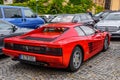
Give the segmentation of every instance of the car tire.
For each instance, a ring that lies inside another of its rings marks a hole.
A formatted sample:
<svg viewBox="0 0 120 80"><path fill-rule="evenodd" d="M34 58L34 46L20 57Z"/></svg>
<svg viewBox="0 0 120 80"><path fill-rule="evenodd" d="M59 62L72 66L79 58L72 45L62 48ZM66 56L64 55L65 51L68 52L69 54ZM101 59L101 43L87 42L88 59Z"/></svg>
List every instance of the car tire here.
<svg viewBox="0 0 120 80"><path fill-rule="evenodd" d="M68 71L72 72L77 71L80 67L82 63L83 58L82 54L83 55L82 51L79 47L75 47L73 51L72 52L72 53L69 64L68 69Z"/></svg>
<svg viewBox="0 0 120 80"><path fill-rule="evenodd" d="M103 51L106 51L109 47L109 37L107 35L104 40Z"/></svg>

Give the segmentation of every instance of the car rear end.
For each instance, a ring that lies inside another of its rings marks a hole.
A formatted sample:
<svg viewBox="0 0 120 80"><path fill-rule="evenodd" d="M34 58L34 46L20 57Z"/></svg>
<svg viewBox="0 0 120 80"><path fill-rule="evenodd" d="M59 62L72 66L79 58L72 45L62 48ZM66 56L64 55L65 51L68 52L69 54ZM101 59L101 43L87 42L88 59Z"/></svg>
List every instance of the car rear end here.
<svg viewBox="0 0 120 80"><path fill-rule="evenodd" d="M65 35L67 33L68 36L70 36L72 35L68 35L67 30L69 29L65 27L57 27L57 29L52 27L53 28L48 27L44 28L45 27L40 27L42 28L33 31L29 33L22 36L15 37L11 38L7 38L6 37L4 46L3 51L3 53L9 56L14 60L16 60L24 62L36 64L40 64L44 66L60 68L66 68L68 65L68 60L70 59L66 58L67 59L63 60L63 54L67 52L67 53L72 53L71 52L72 49L67 49L66 46L61 43L59 43L60 40L64 40L62 39L67 37L62 35ZM67 54L67 57L71 55L69 54L69 55ZM54 26L56 25L51 25Z"/></svg>
<svg viewBox="0 0 120 80"><path fill-rule="evenodd" d="M28 63L39 64L45 66L62 67L63 63L62 62L62 54L63 56L62 51L62 47L59 45L52 45L40 43L32 43L32 45L29 45L29 42L23 42L21 41L17 43L11 42L13 41L7 42L9 41L5 40L5 46L4 44L5 48L4 47L3 51L6 55L11 56L12 59L14 60L23 61ZM36 44L38 45L35 45Z"/></svg>

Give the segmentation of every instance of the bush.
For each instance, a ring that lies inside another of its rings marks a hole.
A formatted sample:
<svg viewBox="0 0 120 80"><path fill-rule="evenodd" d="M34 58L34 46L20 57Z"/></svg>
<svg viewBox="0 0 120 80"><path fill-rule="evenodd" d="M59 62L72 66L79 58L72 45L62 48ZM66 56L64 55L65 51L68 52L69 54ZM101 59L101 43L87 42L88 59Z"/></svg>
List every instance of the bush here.
<svg viewBox="0 0 120 80"><path fill-rule="evenodd" d="M34 12L41 14L53 14L68 13L81 13L86 12L86 11L88 8L91 9L93 5L92 0L71 0L67 3L68 4L63 6L62 3L66 1L64 0L52 0L48 2L48 0L38 0L36 3L36 0L28 0L27 2L21 3L15 3L11 5L20 6L25 6L26 7L27 6L31 8Z"/></svg>
<svg viewBox="0 0 120 80"><path fill-rule="evenodd" d="M0 4L3 4L3 0L0 0Z"/></svg>
<svg viewBox="0 0 120 80"><path fill-rule="evenodd" d="M28 7L26 2L22 3L18 3L10 4L12 6L21 6Z"/></svg>
<svg viewBox="0 0 120 80"><path fill-rule="evenodd" d="M96 7L95 13L98 13L104 10L104 8L100 6L96 6L95 9Z"/></svg>

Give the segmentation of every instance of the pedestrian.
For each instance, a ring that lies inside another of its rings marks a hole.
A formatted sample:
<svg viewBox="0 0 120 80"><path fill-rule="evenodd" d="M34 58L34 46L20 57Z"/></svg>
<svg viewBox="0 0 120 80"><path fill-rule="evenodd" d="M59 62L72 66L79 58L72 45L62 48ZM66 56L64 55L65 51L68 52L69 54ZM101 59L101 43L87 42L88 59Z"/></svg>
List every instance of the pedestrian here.
<svg viewBox="0 0 120 80"><path fill-rule="evenodd" d="M93 16L91 11L89 10L91 9L87 9L87 13L92 17Z"/></svg>

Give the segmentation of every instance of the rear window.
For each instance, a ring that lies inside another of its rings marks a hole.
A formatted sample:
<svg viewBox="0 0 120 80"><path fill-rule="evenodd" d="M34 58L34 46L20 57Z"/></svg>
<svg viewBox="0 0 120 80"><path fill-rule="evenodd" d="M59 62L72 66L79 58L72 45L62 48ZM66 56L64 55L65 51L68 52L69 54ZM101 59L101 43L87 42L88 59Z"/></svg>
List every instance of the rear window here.
<svg viewBox="0 0 120 80"><path fill-rule="evenodd" d="M72 21L74 17L73 15L60 15L56 17L50 22L72 22Z"/></svg>
<svg viewBox="0 0 120 80"><path fill-rule="evenodd" d="M62 33L68 30L68 28L60 27L55 28L57 27L44 27L43 31L41 32L47 32L58 33Z"/></svg>
<svg viewBox="0 0 120 80"><path fill-rule="evenodd" d="M82 14L84 15L81 15L81 20L87 20L89 19L85 16L87 15Z"/></svg>

